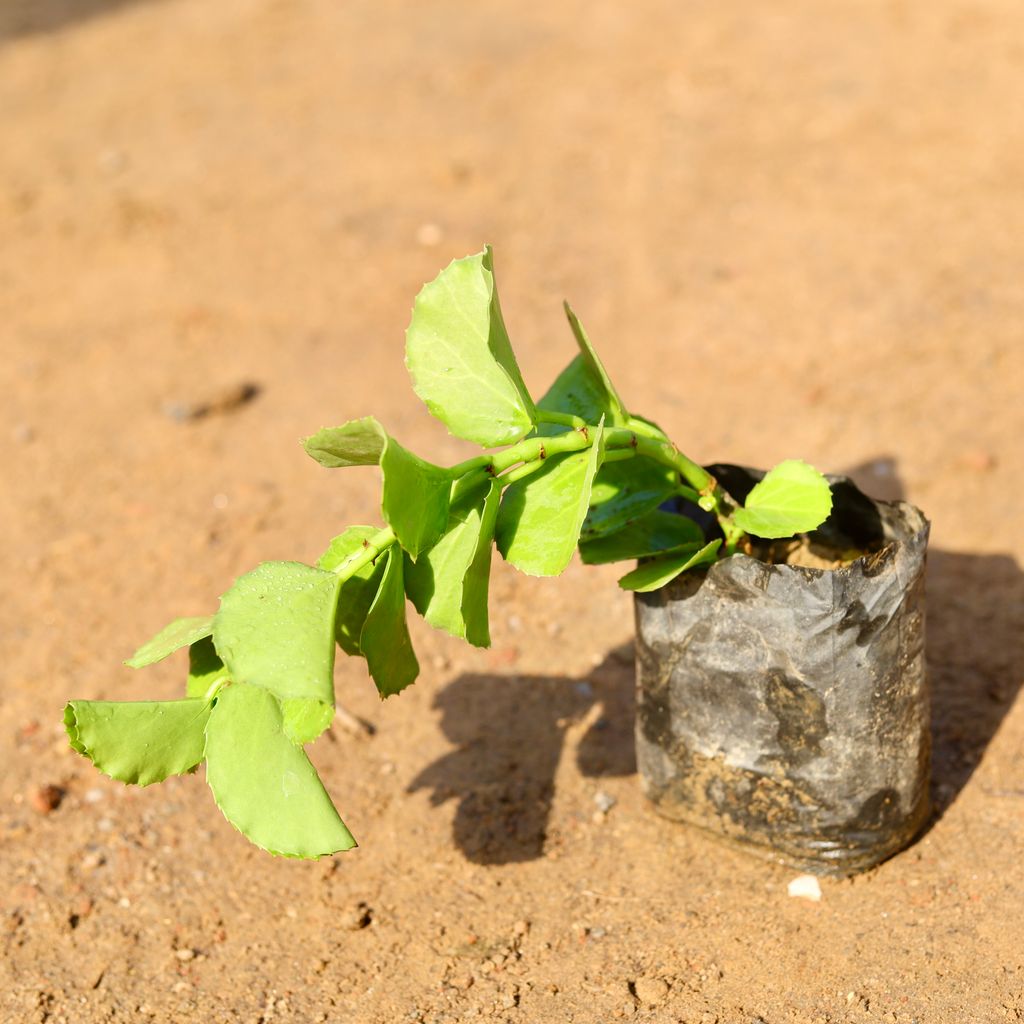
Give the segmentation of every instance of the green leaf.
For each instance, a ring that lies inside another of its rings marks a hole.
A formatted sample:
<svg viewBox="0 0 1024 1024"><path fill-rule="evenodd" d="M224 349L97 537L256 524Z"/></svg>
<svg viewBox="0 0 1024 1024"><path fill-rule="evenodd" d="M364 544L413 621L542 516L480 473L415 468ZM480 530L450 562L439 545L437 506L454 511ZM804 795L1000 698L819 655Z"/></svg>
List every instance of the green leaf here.
<svg viewBox="0 0 1024 1024"><path fill-rule="evenodd" d="M737 510L733 518L736 525L746 532L762 538L782 538L813 530L822 524L830 513L832 504L831 490L825 477L811 466L801 460L788 460L779 464L769 471L748 495L743 508Z"/></svg>
<svg viewBox="0 0 1024 1024"><path fill-rule="evenodd" d="M685 546L695 551L704 543L703 531L697 523L683 515L655 509L616 532L580 542L580 554L584 564L603 564L618 561L641 558L671 551Z"/></svg>
<svg viewBox="0 0 1024 1024"><path fill-rule="evenodd" d="M266 562L240 578L224 596L214 622L214 641L232 680L265 688L284 702L313 700L334 708L333 674L335 653L335 618L341 581L336 574L295 562ZM304 703L289 715L289 721L295 723L299 743L316 737L308 732L314 722L330 723L326 709L318 717L310 715Z"/></svg>
<svg viewBox="0 0 1024 1024"><path fill-rule="evenodd" d="M367 613L378 591L387 558L379 558L373 563L368 563L342 583L337 609L336 638L339 646L349 655L356 656L361 654L359 639ZM362 549L366 543L380 531L368 526L353 526L332 540L328 549L317 562L319 568L332 571L341 566L349 557Z"/></svg>
<svg viewBox="0 0 1024 1024"><path fill-rule="evenodd" d="M304 448L309 455L326 468L340 468L352 466L375 465L379 463L387 442L387 434L374 416L350 421L339 427L323 428L302 442Z"/></svg>
<svg viewBox="0 0 1024 1024"><path fill-rule="evenodd" d="M564 309L575 338L580 349L582 358L594 379L598 380L602 399L602 411L607 410L609 426L615 426L627 423L629 415L604 366L593 347L581 323L567 302L564 302Z"/></svg>
<svg viewBox="0 0 1024 1024"><path fill-rule="evenodd" d="M418 562L405 564L405 589L412 603L430 625L481 646L488 646L487 593L491 549L501 489L501 483L486 476L463 478L453 500L445 535Z"/></svg>
<svg viewBox="0 0 1024 1024"><path fill-rule="evenodd" d="M210 635L212 631L213 616L177 618L145 644L140 647L131 658L124 662L127 666L138 669L160 661L179 649Z"/></svg>
<svg viewBox="0 0 1024 1024"><path fill-rule="evenodd" d="M534 407L515 360L501 314L493 272L490 247L482 252L453 262L418 293L407 333L406 360L416 393L455 436L489 447L513 443L525 436L534 425Z"/></svg>
<svg viewBox="0 0 1024 1024"><path fill-rule="evenodd" d="M486 497L477 538L477 548L463 583L462 615L466 625L465 637L470 644L480 647L490 647L488 597L492 552L503 487L499 480L494 480Z"/></svg>
<svg viewBox="0 0 1024 1024"><path fill-rule="evenodd" d="M665 585L685 571L714 561L722 540L718 539L709 543L694 553L685 553L653 559L645 562L619 580L619 586L624 589L639 592L647 592L655 590Z"/></svg>
<svg viewBox="0 0 1024 1024"><path fill-rule="evenodd" d="M419 665L413 650L406 623L402 552L391 546L387 551L385 568L378 592L368 612L360 637L360 648L367 661L369 671L382 697L386 697L399 692L415 680L419 671Z"/></svg>
<svg viewBox="0 0 1024 1024"><path fill-rule="evenodd" d="M352 848L356 845L305 753L288 738L280 704L270 692L260 687L236 682L221 692L207 726L205 754L208 782L216 802L229 822L256 845L276 855L303 858L315 858Z"/></svg>
<svg viewBox="0 0 1024 1024"><path fill-rule="evenodd" d="M228 677L227 670L215 649L212 637L208 636L193 643L189 649L189 671L186 690L188 698L203 698L215 682Z"/></svg>
<svg viewBox="0 0 1024 1024"><path fill-rule="evenodd" d="M559 575L568 564L576 547L589 504L593 482L601 463L604 449L603 419L598 425L591 447L583 452L554 456L544 469L507 486L497 517L496 536L498 549L506 560L527 574L543 576Z"/></svg>
<svg viewBox="0 0 1024 1024"><path fill-rule="evenodd" d="M388 439L381 461L383 476L382 513L386 522L394 531L400 545L415 561L423 551L434 545L444 532L448 519L449 502L452 486L452 477L448 472L421 459L408 451L392 438Z"/></svg>
<svg viewBox="0 0 1024 1024"><path fill-rule="evenodd" d="M292 742L301 746L316 739L332 722L335 710L332 704L325 703L314 698L290 698L281 702L284 732Z"/></svg>
<svg viewBox="0 0 1024 1024"><path fill-rule="evenodd" d="M191 770L203 759L205 727L210 714L210 705L202 700L184 700L160 702L83 701L70 701L64 709L64 723L72 748L89 758L101 772L122 782L144 786Z"/></svg>
<svg viewBox="0 0 1024 1024"><path fill-rule="evenodd" d="M655 509L677 491L678 478L672 469L647 458L639 457L625 462L611 462L601 467L593 486L588 514L581 534L587 540L620 530L628 524Z"/></svg>

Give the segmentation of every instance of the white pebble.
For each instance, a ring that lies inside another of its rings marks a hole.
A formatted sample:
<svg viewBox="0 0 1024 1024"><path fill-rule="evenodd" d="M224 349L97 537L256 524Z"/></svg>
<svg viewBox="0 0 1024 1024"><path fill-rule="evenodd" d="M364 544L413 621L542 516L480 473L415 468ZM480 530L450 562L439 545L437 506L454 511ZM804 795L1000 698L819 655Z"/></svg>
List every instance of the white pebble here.
<svg viewBox="0 0 1024 1024"><path fill-rule="evenodd" d="M788 896L805 899L815 902L820 902L822 895L818 879L812 875L801 875L790 881L787 888Z"/></svg>

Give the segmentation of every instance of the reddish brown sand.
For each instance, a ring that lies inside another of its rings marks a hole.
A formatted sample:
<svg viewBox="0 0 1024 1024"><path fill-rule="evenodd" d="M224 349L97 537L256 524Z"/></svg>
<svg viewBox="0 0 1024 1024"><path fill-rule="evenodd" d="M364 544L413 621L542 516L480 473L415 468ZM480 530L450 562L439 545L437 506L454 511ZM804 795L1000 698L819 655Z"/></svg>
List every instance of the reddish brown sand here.
<svg viewBox="0 0 1024 1024"><path fill-rule="evenodd" d="M850 0L486 3L302 0L5 0L0 5L0 335L1 562L0 1019L11 1022L248 1022L599 1024L620 1018L691 1024L952 1023L1024 1020L1024 630L1024 445L1024 15L1018 0ZM560 580L530 580L499 564L493 577L493 650L474 650L415 625L424 673L412 691L381 705L358 660L338 664L338 696L377 730L362 738L337 727L311 751L361 849L317 864L275 860L248 845L219 815L200 774L141 791L110 782L67 749L58 723L66 698L174 697L183 685L181 656L138 674L120 660L172 616L209 612L234 577L265 558L313 559L345 524L378 521L375 472L329 473L304 457L295 440L318 427L374 411L403 442L441 463L468 457L413 397L402 364L403 329L418 285L487 240L495 245L506 315L528 381L539 394L573 351L558 301L571 297L632 407L658 420L695 457L763 465L800 455L831 471L857 466L868 491L903 491L933 517L929 653L935 691L935 814L925 838L866 877L823 883L820 904L786 896L792 874L655 817L640 794L631 749L631 600L615 586L616 570L573 567ZM254 401L232 401L247 381L261 388ZM598 793L617 801L595 817Z"/></svg>

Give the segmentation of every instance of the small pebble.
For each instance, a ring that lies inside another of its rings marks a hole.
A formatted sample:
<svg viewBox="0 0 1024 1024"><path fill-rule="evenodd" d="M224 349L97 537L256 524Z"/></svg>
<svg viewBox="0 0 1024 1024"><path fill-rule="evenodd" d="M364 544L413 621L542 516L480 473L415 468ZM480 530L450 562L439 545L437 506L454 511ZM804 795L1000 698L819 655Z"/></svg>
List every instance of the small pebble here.
<svg viewBox="0 0 1024 1024"><path fill-rule="evenodd" d="M513 926L513 934L520 937L526 935L529 931L530 927L530 923L525 920L518 920Z"/></svg>
<svg viewBox="0 0 1024 1024"><path fill-rule="evenodd" d="M655 1006L662 1002L668 995L669 987L665 981L659 978L640 978L635 982L634 990L639 1001L646 1006Z"/></svg>
<svg viewBox="0 0 1024 1024"><path fill-rule="evenodd" d="M195 958L195 951L189 948L183 948L175 951L175 955L176 959L182 962L188 962Z"/></svg>
<svg viewBox="0 0 1024 1024"><path fill-rule="evenodd" d="M593 798L595 804L600 812L606 814L615 806L617 802L615 797L603 791L598 791Z"/></svg>
<svg viewBox="0 0 1024 1024"><path fill-rule="evenodd" d="M30 793L30 802L34 810L41 815L47 815L59 807L64 797L64 790L56 785L51 784L37 787Z"/></svg>
<svg viewBox="0 0 1024 1024"><path fill-rule="evenodd" d="M819 881L814 875L801 875L790 881L787 887L788 896L805 899L816 902L821 901L822 895Z"/></svg>
<svg viewBox="0 0 1024 1024"><path fill-rule="evenodd" d="M372 922L373 910L364 902L360 902L341 914L339 925L346 930L360 930L369 926Z"/></svg>
<svg viewBox="0 0 1024 1024"><path fill-rule="evenodd" d="M87 803L94 804L103 800L104 796L104 791L99 788L91 788L85 792L84 799Z"/></svg>

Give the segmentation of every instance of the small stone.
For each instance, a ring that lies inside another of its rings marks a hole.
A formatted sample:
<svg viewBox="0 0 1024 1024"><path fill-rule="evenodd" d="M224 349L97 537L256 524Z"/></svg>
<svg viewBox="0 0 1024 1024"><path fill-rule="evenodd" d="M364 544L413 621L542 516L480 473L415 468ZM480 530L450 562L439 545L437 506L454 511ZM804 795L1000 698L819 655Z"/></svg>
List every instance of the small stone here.
<svg viewBox="0 0 1024 1024"><path fill-rule="evenodd" d="M789 897L801 898L815 902L821 901L822 895L819 881L814 875L801 875L790 881L787 887Z"/></svg>
<svg viewBox="0 0 1024 1024"><path fill-rule="evenodd" d="M473 985L474 981L473 976L467 972L455 975L449 979L448 983L451 987L461 991L467 990Z"/></svg>
<svg viewBox="0 0 1024 1024"><path fill-rule="evenodd" d="M106 863L106 859L104 855L98 851L91 851L82 858L81 867L83 871L90 872L96 869Z"/></svg>
<svg viewBox="0 0 1024 1024"><path fill-rule="evenodd" d="M196 954L194 950L190 948L183 948L175 951L175 955L176 959L182 962L188 962L195 958Z"/></svg>
<svg viewBox="0 0 1024 1024"><path fill-rule="evenodd" d="M601 939L607 934L607 930L603 927L597 926L589 929L589 937L595 939Z"/></svg>
<svg viewBox="0 0 1024 1024"><path fill-rule="evenodd" d="M663 979L642 977L634 983L634 990L639 1001L645 1006L655 1006L664 1001L669 992L669 987Z"/></svg>
<svg viewBox="0 0 1024 1024"><path fill-rule="evenodd" d="M87 803L94 804L103 800L104 796L104 791L97 786L86 791L84 795L84 799Z"/></svg>
<svg viewBox="0 0 1024 1024"><path fill-rule="evenodd" d="M61 787L50 784L37 787L30 792L30 802L34 810L41 815L48 815L59 807L65 794Z"/></svg>
<svg viewBox="0 0 1024 1024"><path fill-rule="evenodd" d="M526 920L518 920L513 926L513 934L520 937L524 936L530 931L530 923Z"/></svg>
<svg viewBox="0 0 1024 1024"><path fill-rule="evenodd" d="M598 791L593 798L595 804L601 813L606 814L616 805L617 801L615 797L603 791Z"/></svg>

